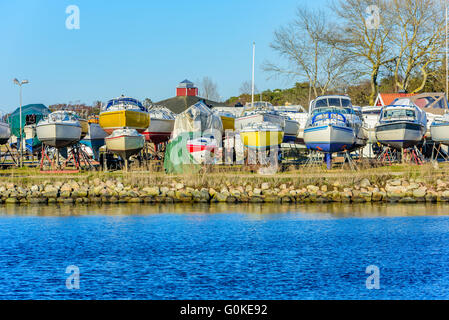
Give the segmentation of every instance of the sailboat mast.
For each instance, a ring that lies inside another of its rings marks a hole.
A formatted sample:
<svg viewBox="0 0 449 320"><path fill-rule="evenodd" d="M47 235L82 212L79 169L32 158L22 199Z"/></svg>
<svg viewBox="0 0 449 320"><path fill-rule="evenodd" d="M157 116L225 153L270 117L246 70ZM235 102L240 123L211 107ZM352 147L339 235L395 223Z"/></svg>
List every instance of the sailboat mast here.
<svg viewBox="0 0 449 320"><path fill-rule="evenodd" d="M251 107L255 106L254 105L254 87L255 89L254 81L254 72L255 56L255 42L253 42L253 52L252 69L252 101Z"/></svg>
<svg viewBox="0 0 449 320"><path fill-rule="evenodd" d="M446 13L446 100L449 100L449 95L448 97L449 89L449 82L448 77L449 79L448 64L449 56L448 47L448 43L447 26L447 1L445 5Z"/></svg>

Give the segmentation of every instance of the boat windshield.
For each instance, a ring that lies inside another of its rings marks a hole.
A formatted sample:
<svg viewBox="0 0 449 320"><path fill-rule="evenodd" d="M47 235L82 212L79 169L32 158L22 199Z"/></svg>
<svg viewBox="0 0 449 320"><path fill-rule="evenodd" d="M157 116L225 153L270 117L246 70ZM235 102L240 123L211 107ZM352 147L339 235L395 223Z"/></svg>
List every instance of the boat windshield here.
<svg viewBox="0 0 449 320"><path fill-rule="evenodd" d="M109 109L111 107L120 105L122 106L137 107L142 111L147 111L145 107L143 106L141 102L135 99L131 98L120 98L116 99L113 99L109 101L108 102L104 109L105 110Z"/></svg>
<svg viewBox="0 0 449 320"><path fill-rule="evenodd" d="M344 107L348 108L352 107L351 100L346 98L332 97L334 98L322 98L318 99L315 103L314 108L329 107Z"/></svg>
<svg viewBox="0 0 449 320"><path fill-rule="evenodd" d="M330 107L326 106L327 107L322 107L316 108L312 111L312 115L314 115L320 113L325 113L327 112L345 114L353 114L354 112L352 108L331 107Z"/></svg>
<svg viewBox="0 0 449 320"><path fill-rule="evenodd" d="M383 116L384 120L397 119L413 118L414 119L416 118L416 114L414 110L408 109L388 109L383 112Z"/></svg>

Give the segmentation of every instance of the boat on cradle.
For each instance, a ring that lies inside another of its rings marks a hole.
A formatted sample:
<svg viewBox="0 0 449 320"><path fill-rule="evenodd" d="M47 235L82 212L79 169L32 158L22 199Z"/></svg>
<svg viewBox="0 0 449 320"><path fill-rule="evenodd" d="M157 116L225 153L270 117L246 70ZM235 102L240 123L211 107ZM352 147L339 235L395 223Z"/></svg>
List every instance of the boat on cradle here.
<svg viewBox="0 0 449 320"><path fill-rule="evenodd" d="M351 151L359 147L365 141L364 132L362 126L362 120L354 111L349 97L345 96L331 95L333 96L322 96L317 98L311 102L309 110L309 117L304 130L304 141L307 147L310 149L322 152L328 155L336 152Z"/></svg>
<svg viewBox="0 0 449 320"><path fill-rule="evenodd" d="M181 135L185 135L190 132L195 133L199 137L215 137L215 139L220 139L223 135L223 126L221 118L215 113L202 101L199 101L176 116L173 130L171 138L174 139Z"/></svg>
<svg viewBox="0 0 449 320"><path fill-rule="evenodd" d="M377 141L375 131L375 127L378 122L380 115L382 107L380 106L365 106L367 107L362 107L362 111L363 119L365 126L365 133L368 139L368 143L369 143L373 144L378 142Z"/></svg>
<svg viewBox="0 0 449 320"><path fill-rule="evenodd" d="M3 145L7 143L11 135L11 132L9 124L7 122L3 121L3 117L1 120L0 118L0 145Z"/></svg>
<svg viewBox="0 0 449 320"><path fill-rule="evenodd" d="M347 118L351 123L355 129L355 133L356 133L354 149L359 149L365 147L368 141L369 137L368 127L364 121L361 107L357 106L353 106L354 113L349 113L348 117Z"/></svg>
<svg viewBox="0 0 449 320"><path fill-rule="evenodd" d="M426 112L423 111L408 98L397 98L391 105L383 106L379 120L375 128L376 137L377 141L383 145L399 150L416 146L422 140L427 129L427 119Z"/></svg>
<svg viewBox="0 0 449 320"><path fill-rule="evenodd" d="M284 106L274 107L277 112L281 115L297 122L299 126L297 135L295 143L304 144L304 129L308 118L308 114L302 105L292 105L290 106Z"/></svg>
<svg viewBox="0 0 449 320"><path fill-rule="evenodd" d="M105 138L106 146L109 151L120 156L122 159L127 160L133 155L138 154L144 146L145 142L145 139L143 135L138 133L137 130L125 128L126 129L117 129L113 131L113 133Z"/></svg>
<svg viewBox="0 0 449 320"><path fill-rule="evenodd" d="M192 156L197 163L202 164L207 163L205 164L210 164L214 163L215 154L217 153L219 148L218 143L215 139L206 137L198 137L200 138L195 138L187 141L186 146L188 151Z"/></svg>
<svg viewBox="0 0 449 320"><path fill-rule="evenodd" d="M283 140L280 142L291 143L296 141L299 129L299 123L287 116L281 114L273 109L274 108L270 105L263 107L264 108L259 107L255 109L251 108L243 112L243 115L235 120L235 130L242 132L247 126L255 124L261 124L265 122L270 123L281 128L283 132ZM255 127L250 129L253 131Z"/></svg>
<svg viewBox="0 0 449 320"><path fill-rule="evenodd" d="M445 93L422 93L408 97L412 103L413 103L426 113L427 121L427 129L425 135L426 139L433 139L431 133L431 126L436 118L441 118L445 113L449 112L447 99L446 99Z"/></svg>
<svg viewBox="0 0 449 320"><path fill-rule="evenodd" d="M108 101L108 103L102 107L99 118L99 124L107 134L112 134L113 131L117 129L127 128L136 130L140 133L144 132L150 125L150 116L147 110L140 101L132 98L121 96L121 97Z"/></svg>
<svg viewBox="0 0 449 320"><path fill-rule="evenodd" d="M88 125L88 131L84 138L80 142L84 145L88 147L92 150L93 157L97 160L99 159L99 149L105 145L105 139L108 134L100 127L98 117L94 117L88 120L87 119Z"/></svg>
<svg viewBox="0 0 449 320"><path fill-rule="evenodd" d="M89 125L88 120L83 118L77 114L73 111L66 111L71 114L77 119L80 124L81 128L81 141L88 133L89 129Z"/></svg>
<svg viewBox="0 0 449 320"><path fill-rule="evenodd" d="M143 132L146 140L155 144L163 143L168 141L173 131L176 115L175 113L165 107L161 106L152 106L148 111L150 115L150 124L148 128Z"/></svg>
<svg viewBox="0 0 449 320"><path fill-rule="evenodd" d="M449 113L445 114L437 117L436 116L430 127L430 133L433 141L439 143L449 146Z"/></svg>
<svg viewBox="0 0 449 320"><path fill-rule="evenodd" d="M250 123L240 130L240 137L242 142L245 147L263 149L271 147L280 145L283 141L284 135L284 130L278 125L274 124L270 122L261 122L259 123Z"/></svg>
<svg viewBox="0 0 449 320"><path fill-rule="evenodd" d="M81 126L77 118L73 113L65 111L55 111L42 120L40 120L36 126L36 133L39 140L46 145L57 148L63 148L74 144L80 141L81 133Z"/></svg>

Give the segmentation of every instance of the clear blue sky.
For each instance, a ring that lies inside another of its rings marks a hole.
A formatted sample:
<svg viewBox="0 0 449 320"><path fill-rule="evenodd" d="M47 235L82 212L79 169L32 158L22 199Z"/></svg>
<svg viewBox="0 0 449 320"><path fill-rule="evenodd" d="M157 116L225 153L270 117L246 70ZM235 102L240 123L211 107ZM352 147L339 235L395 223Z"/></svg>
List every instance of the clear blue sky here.
<svg viewBox="0 0 449 320"><path fill-rule="evenodd" d="M292 83L283 79L267 79L268 75L260 69L264 61L278 59L269 47L274 30L290 21L294 18L296 8L301 5L313 6L324 5L328 0L228 0L224 1L212 0L172 1L138 0L117 1L95 0L45 0L14 1L0 0L0 38L1 42L0 59L0 110L11 111L19 105L18 87L13 84L12 78L29 79L31 83L25 86L23 96L24 104L33 103L48 104L80 101L89 104L96 100L103 101L124 94L140 99L147 97L157 101L174 96L176 84L186 78L196 82L204 76L210 76L218 85L220 95L224 98L238 94L242 82L251 79L252 42L256 41L256 84L259 89L289 87ZM80 9L80 30L68 30L65 26L67 5L76 4Z"/></svg>

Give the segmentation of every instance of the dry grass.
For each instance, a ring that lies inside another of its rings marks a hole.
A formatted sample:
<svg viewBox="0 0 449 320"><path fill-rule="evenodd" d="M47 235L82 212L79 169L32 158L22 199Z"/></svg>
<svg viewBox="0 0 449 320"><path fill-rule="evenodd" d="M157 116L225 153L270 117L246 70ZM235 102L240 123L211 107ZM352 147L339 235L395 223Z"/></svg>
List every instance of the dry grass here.
<svg viewBox="0 0 449 320"><path fill-rule="evenodd" d="M0 182L11 182L22 185L39 184L45 181L64 181L75 180L81 182L89 182L96 178L103 179L118 179L127 184L138 186L145 186L168 185L179 183L195 188L211 188L219 189L225 185L243 186L250 184L255 186L265 182L275 185L287 184L299 187L311 184L316 185L331 185L338 181L342 185L353 185L365 177L373 183L383 185L387 179L395 178L420 179L424 182L431 183L439 179L446 180L449 164L440 164L436 166L429 163L421 166L411 165L397 165L372 168L364 168L359 166L360 170L354 171L343 168L328 170L323 167L296 168L290 165L285 171L272 175L261 175L250 171L244 166L225 166L201 167L199 171L192 171L181 174L166 174L150 164L149 168L143 167L134 169L127 173L122 171L106 172L84 172L73 174L41 174L38 168L14 168L0 171Z"/></svg>

